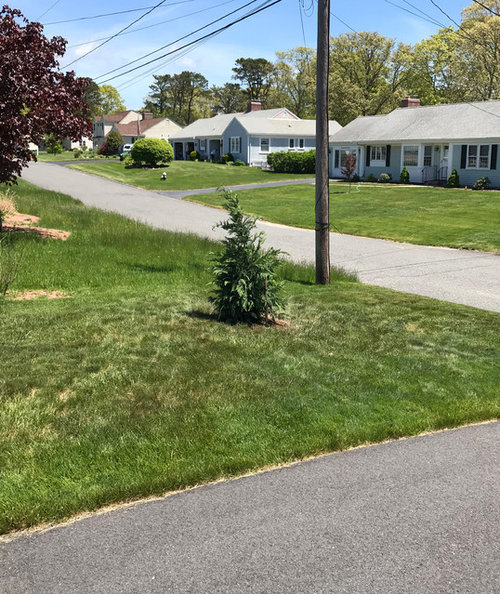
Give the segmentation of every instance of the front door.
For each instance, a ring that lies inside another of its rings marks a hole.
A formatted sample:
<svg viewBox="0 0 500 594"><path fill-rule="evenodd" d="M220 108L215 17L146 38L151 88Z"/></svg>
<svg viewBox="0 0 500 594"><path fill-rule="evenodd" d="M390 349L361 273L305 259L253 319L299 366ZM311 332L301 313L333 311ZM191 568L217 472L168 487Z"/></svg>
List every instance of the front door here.
<svg viewBox="0 0 500 594"><path fill-rule="evenodd" d="M441 145L440 173L440 179L448 179L448 171L449 149L449 145Z"/></svg>

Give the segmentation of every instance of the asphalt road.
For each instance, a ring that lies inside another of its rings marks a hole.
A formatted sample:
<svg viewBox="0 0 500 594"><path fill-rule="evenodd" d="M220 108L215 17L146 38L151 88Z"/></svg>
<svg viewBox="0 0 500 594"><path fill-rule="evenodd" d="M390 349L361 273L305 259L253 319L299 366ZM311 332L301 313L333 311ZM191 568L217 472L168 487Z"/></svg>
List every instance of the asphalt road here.
<svg viewBox="0 0 500 594"><path fill-rule="evenodd" d="M333 454L286 468L203 487L151 502L141 503L0 544L0 590L2 594L233 593L466 594L499 594L500 582L500 423L491 423Z"/></svg>
<svg viewBox="0 0 500 594"><path fill-rule="evenodd" d="M500 312L500 255L444 248L429 247L361 237L331 233L331 255L333 264L357 273L362 282L489 310ZM163 192L148 191L48 163L36 163L23 172L23 178L44 188L69 194L88 205L120 213L159 228L175 231L190 232L213 239L222 237L221 231L212 229L225 215L219 210L171 198ZM287 252L293 261L314 263L314 231L261 222L258 227L266 233L267 243Z"/></svg>

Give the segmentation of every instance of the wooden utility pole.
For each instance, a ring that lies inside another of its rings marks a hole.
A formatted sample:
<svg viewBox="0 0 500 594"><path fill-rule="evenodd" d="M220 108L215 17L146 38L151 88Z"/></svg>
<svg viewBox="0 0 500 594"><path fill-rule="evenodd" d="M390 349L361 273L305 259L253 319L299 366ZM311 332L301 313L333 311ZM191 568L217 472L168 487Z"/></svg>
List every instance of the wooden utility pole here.
<svg viewBox="0 0 500 594"><path fill-rule="evenodd" d="M329 186L328 153L329 138L328 101L329 55L330 21L330 0L318 0L317 68L316 117L316 145L315 226L316 261L316 284L330 284L329 206Z"/></svg>

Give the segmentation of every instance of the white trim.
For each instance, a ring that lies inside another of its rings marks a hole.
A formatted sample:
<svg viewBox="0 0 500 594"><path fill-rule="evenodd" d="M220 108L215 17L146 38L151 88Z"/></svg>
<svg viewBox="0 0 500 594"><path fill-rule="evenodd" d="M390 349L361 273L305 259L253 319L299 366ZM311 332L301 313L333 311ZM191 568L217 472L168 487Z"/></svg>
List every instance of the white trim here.
<svg viewBox="0 0 500 594"><path fill-rule="evenodd" d="M418 144L405 144L401 146L401 169L404 167L422 167L421 161L422 149L421 150L422 145ZM405 164L405 149L410 147L417 147L417 164L411 165Z"/></svg>
<svg viewBox="0 0 500 594"><path fill-rule="evenodd" d="M465 170L478 170L482 171L491 169L491 161L492 145L487 143L473 143L471 144L467 144L466 161L466 165ZM487 160L488 158L488 163L487 167L482 167L479 165L480 161L480 146L488 146L488 153ZM476 166L469 166L469 150L471 146L475 146L477 151L475 156L476 160Z"/></svg>
<svg viewBox="0 0 500 594"><path fill-rule="evenodd" d="M241 150L241 137L230 137L229 151L231 154L235 153L240 154Z"/></svg>
<svg viewBox="0 0 500 594"><path fill-rule="evenodd" d="M271 151L271 138L269 137L259 137L259 153L262 154L269 154ZM262 149L262 140L267 140L268 142L268 149L267 151L263 150Z"/></svg>

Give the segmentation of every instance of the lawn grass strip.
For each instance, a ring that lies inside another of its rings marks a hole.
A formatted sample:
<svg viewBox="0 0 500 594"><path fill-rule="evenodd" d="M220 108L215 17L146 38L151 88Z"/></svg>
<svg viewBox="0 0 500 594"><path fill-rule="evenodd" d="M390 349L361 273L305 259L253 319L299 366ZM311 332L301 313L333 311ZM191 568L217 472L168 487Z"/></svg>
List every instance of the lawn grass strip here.
<svg viewBox="0 0 500 594"><path fill-rule="evenodd" d="M237 476L223 476L215 480L190 486L185 488L166 492L162 494L148 497L139 497L105 506L95 510L78 513L63 521L42 523L23 530L17 530L4 534L0 534L0 544L6 544L19 538L43 533L68 526L93 517L99 516L140 505L164 500L168 498L179 494L197 490L204 487L208 487L224 483L232 482L291 467L337 454L414 439L458 430L466 428L490 424L498 422L498 418L463 425L458 427L443 428L435 431L426 431L418 434L376 442L364 443L341 450L324 452L283 463L264 466L254 471L246 472Z"/></svg>

